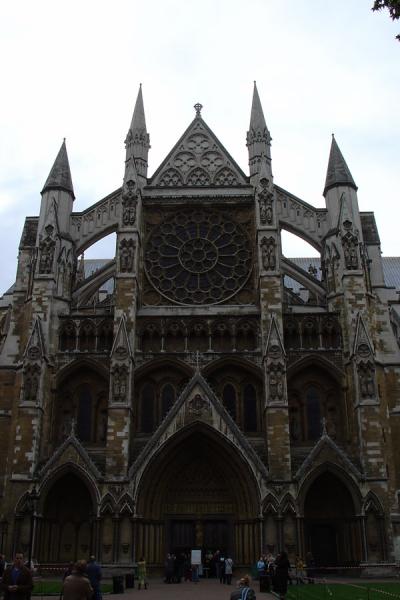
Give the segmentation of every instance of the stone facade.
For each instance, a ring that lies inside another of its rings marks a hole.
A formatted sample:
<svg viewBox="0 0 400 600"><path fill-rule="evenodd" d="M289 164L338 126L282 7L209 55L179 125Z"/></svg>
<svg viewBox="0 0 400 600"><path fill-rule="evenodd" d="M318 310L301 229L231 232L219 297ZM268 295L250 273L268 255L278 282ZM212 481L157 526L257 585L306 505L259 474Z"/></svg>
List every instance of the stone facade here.
<svg viewBox="0 0 400 600"><path fill-rule="evenodd" d="M245 175L202 118L201 105L196 105L196 117L152 177L147 176L148 139L141 88L126 141L125 173L122 187L79 214L73 211L74 191L64 141L44 187L39 217L28 217L22 232L15 285L0 300L0 476L0 550L9 555L16 547L27 550L30 543L39 562L64 562L94 553L103 563L128 565L144 554L152 567L162 567L165 552L197 548L228 551L239 565L251 565L260 551L286 548L292 558L311 549L320 564L377 563L400 558L399 464L400 414L400 374L398 296L385 282L378 234L373 214L358 211L357 188L337 144L333 138L325 188L326 209L315 208L273 183L270 137L255 86L247 141L250 175ZM307 270L281 254L281 229L297 234L321 253L320 270L312 263ZM84 250L111 232L117 233L115 259L101 262L93 273L85 272Z"/></svg>

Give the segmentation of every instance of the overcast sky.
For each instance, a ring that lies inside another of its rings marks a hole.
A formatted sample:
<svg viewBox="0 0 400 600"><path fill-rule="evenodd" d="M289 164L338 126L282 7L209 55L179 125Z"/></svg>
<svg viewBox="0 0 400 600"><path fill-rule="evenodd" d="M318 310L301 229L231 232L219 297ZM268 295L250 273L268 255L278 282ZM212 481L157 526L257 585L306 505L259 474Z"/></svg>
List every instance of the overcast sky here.
<svg viewBox="0 0 400 600"><path fill-rule="evenodd" d="M194 117L194 103L203 103L202 117L247 174L248 170L245 138L249 123L253 83L255 79L271 135L274 182L315 206L324 207L323 190L332 131L359 188L358 195L361 211L375 210L384 256L400 255L399 239L400 139L400 43L393 38L400 30L400 22L393 23L386 12L371 13L372 0L68 0L21 0L0 3L0 56L2 89L0 97L0 295L14 282L18 247L25 216L39 214L40 192L64 137L66 138L76 198L74 210L81 211L121 185L124 166L124 143L140 82L142 82L147 125L151 140L148 174L152 174ZM287 256L311 255L311 249L286 241L284 249ZM86 256L113 256L113 241L93 248Z"/></svg>

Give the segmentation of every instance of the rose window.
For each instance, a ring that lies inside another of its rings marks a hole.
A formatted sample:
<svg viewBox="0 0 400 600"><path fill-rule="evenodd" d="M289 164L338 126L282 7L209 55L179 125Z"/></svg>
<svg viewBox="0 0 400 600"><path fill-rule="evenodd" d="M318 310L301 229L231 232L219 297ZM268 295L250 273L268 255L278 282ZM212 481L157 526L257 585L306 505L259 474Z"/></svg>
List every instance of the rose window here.
<svg viewBox="0 0 400 600"><path fill-rule="evenodd" d="M145 262L146 271L151 282L163 295L172 300L184 304L211 304L220 302L230 297L244 285L250 274L252 261L250 240L244 229L228 217L218 212L192 211L183 211L169 217L152 231L147 242Z"/></svg>

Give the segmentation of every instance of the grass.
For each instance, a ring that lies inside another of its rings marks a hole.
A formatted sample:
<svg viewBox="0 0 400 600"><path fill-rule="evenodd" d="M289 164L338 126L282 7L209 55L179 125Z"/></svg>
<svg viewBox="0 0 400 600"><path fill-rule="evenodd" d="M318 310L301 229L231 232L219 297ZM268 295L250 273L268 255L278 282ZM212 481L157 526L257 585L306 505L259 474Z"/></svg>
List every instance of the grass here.
<svg viewBox="0 0 400 600"><path fill-rule="evenodd" d="M293 586L288 588L287 600L393 600L400 599L400 583L382 583L362 582L351 584L328 583L324 584L305 585Z"/></svg>
<svg viewBox="0 0 400 600"><path fill-rule="evenodd" d="M33 596L51 595L55 595L59 596L62 588L62 580L55 581L49 580L43 580L41 581L35 581L34 589L32 593ZM112 584L105 583L101 584L101 593L108 593L112 591Z"/></svg>

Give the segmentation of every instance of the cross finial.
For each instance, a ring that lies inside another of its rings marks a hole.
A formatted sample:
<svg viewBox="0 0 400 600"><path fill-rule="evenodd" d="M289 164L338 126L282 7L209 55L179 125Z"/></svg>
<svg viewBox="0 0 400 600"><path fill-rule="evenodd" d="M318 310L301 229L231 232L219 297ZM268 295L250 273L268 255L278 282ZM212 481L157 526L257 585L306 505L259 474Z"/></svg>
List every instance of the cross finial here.
<svg viewBox="0 0 400 600"><path fill-rule="evenodd" d="M322 420L322 436L326 436L328 435L327 430L327 422L325 417L323 417Z"/></svg>
<svg viewBox="0 0 400 600"><path fill-rule="evenodd" d="M194 106L194 107L196 111L196 117L199 118L201 117L201 111L203 107L203 105L199 103L196 103Z"/></svg>
<svg viewBox="0 0 400 600"><path fill-rule="evenodd" d="M72 418L71 421L70 425L71 425L70 431L70 435L71 437L75 437L76 431L76 423L74 418Z"/></svg>

